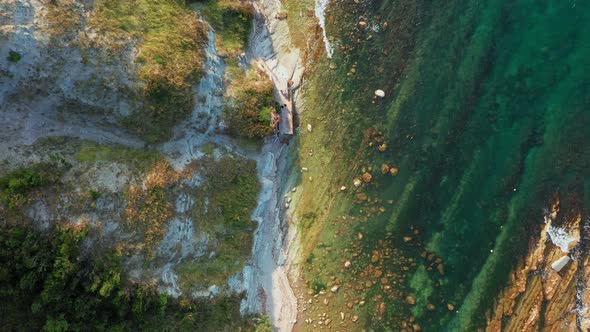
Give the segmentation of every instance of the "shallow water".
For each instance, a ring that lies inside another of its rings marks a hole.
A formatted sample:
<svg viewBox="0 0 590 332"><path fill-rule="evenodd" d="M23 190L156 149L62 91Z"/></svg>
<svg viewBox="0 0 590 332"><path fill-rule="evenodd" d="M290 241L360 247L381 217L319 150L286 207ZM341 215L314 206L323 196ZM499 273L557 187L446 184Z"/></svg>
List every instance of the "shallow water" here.
<svg viewBox="0 0 590 332"><path fill-rule="evenodd" d="M484 314L506 281L516 259L526 254L527 244L543 222L543 210L555 195L582 200L590 171L590 5L577 1L382 1L360 2L335 1L327 8L331 16L326 30L340 48L335 50L332 62L322 58L306 89L306 104L318 106L317 113L310 112L308 119L330 118L332 128L347 132L347 144L333 141L333 135L325 134L316 141L328 150L347 153L349 164L333 165L351 173L357 172L359 150L367 149L363 141L363 130L370 127L382 130L389 147L385 153L362 151L363 163L377 168L383 162L399 166L399 176L378 178L369 190L370 196L396 200L395 205L380 215L371 217L366 229L368 237L376 241L383 237L384 227L399 239L410 234L410 225L420 230L419 238L424 247L399 245L406 256L418 258L424 250L435 253L444 260L445 276L418 268L410 273L403 288L416 295L419 305L403 309L416 318L426 331L457 330L471 331L485 324ZM430 303L456 303L457 312L450 312L441 306L431 313L423 308ZM366 323L376 329L394 326L394 322L386 320ZM373 97L375 89L384 89L386 96L382 99ZM386 317L395 317L396 305L387 307ZM351 214L357 214L358 207L350 206Z"/></svg>

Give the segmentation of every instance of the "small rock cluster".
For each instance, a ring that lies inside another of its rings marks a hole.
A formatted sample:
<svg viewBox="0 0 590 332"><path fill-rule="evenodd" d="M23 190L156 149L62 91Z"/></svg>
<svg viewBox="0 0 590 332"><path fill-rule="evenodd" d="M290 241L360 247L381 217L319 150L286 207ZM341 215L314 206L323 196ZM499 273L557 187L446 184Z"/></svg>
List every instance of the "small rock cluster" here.
<svg viewBox="0 0 590 332"><path fill-rule="evenodd" d="M374 147L380 152L384 152L387 150L388 146L386 142L385 141L383 132L377 130L369 129L367 133L368 146L370 147Z"/></svg>

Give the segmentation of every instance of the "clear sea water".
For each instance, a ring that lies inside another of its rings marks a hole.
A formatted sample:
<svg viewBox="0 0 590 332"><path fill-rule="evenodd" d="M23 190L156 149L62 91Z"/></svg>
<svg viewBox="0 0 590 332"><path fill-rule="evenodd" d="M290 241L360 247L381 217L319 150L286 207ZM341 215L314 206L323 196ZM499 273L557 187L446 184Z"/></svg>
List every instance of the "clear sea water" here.
<svg viewBox="0 0 590 332"><path fill-rule="evenodd" d="M346 145L351 156L361 147L364 129L371 127L383 131L390 149L373 157L375 163L394 160L401 173L381 182L372 193L385 200L396 199L395 207L371 221L373 237L379 237L385 227L402 237L410 225L422 229L421 238L427 250L435 252L444 259L445 277L419 269L410 276L408 287L423 300L438 303L442 301L456 303L460 313L450 313L444 307L431 314L415 307L411 313L424 323L423 329L429 331L471 331L485 323L484 314L507 281L508 274L517 259L525 254L530 237L536 235L543 220L543 211L558 194L565 208L579 208L588 198L590 184L590 2L569 0L421 1L410 0L350 1L334 0L326 9L327 35L333 37L333 60L322 59L311 83L322 89L310 103L319 105L328 117L338 117L339 128L350 132L350 143ZM385 99L373 98L375 89L385 90ZM422 250L407 248L406 255L418 257ZM335 114L343 109L349 110L345 115Z"/></svg>

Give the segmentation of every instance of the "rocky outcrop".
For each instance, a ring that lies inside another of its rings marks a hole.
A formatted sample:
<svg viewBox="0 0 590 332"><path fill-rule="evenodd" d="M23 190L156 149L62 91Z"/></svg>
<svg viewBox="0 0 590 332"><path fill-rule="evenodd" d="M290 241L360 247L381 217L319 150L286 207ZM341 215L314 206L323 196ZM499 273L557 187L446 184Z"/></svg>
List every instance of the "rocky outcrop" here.
<svg viewBox="0 0 590 332"><path fill-rule="evenodd" d="M545 331L577 331L578 321L587 325L588 317L586 306L575 301L579 294L588 294L587 285L590 258L580 255L579 251L573 254L574 262L569 262L570 258L563 251L563 247L558 243L552 242L548 232L559 218L560 223L560 229L565 230L575 238L579 238L581 223L580 213L571 213L561 218L559 216L559 202L555 202L539 234L531 243L528 255L522 260L510 275L510 282L498 298L493 311L487 318L487 324L486 331L537 331L541 328ZM574 243L571 249L576 248Z"/></svg>

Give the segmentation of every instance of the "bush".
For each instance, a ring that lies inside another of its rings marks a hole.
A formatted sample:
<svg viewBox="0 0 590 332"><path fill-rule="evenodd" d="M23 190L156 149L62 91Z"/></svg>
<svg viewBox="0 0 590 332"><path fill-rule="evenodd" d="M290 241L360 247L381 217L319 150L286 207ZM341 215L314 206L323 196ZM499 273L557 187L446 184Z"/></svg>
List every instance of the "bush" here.
<svg viewBox="0 0 590 332"><path fill-rule="evenodd" d="M95 190L89 190L88 193L89 197L94 201L98 200L102 195L101 193Z"/></svg>
<svg viewBox="0 0 590 332"><path fill-rule="evenodd" d="M11 50L8 55L7 58L7 60L11 62L16 63L20 61L22 57L19 53Z"/></svg>
<svg viewBox="0 0 590 332"><path fill-rule="evenodd" d="M266 316L262 317L258 323L257 322L255 332L272 332L275 330L274 329L267 314Z"/></svg>
<svg viewBox="0 0 590 332"><path fill-rule="evenodd" d="M20 168L0 178L0 201L10 209L18 209L28 202L28 193L33 190L53 183L57 181L61 174L60 168L52 164L38 164L28 168Z"/></svg>

